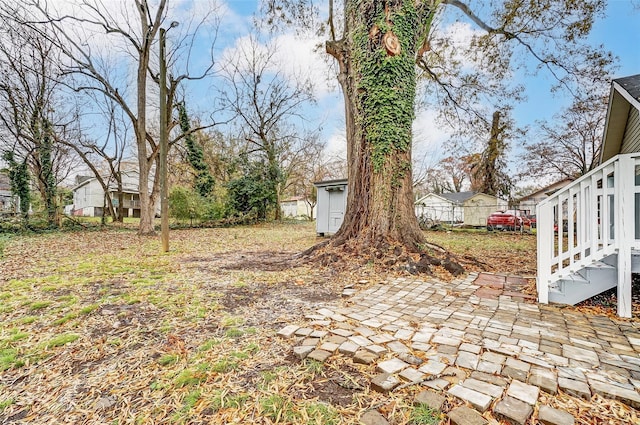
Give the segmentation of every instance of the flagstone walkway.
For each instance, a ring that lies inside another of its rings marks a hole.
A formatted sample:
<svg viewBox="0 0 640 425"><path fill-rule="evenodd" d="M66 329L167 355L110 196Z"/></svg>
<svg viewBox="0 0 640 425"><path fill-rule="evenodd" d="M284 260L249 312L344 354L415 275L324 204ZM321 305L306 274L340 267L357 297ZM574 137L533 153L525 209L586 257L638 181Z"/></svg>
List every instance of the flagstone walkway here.
<svg viewBox="0 0 640 425"><path fill-rule="evenodd" d="M323 361L339 355L352 357L354 362L375 365L379 374L372 378L370 385L376 391L387 392L407 383L423 385L427 390L419 395L420 400L436 408L442 407L445 393L467 402L447 413L452 423L459 425L481 425L488 422L480 414L491 408L495 416L515 424L524 424L532 415L542 423L564 425L574 423L574 418L566 412L538 404L541 392L556 394L559 390L589 401L594 393L618 401L640 410L640 323L583 314L574 310L538 304L513 288L527 284L521 279L483 273L471 274L464 279L449 283L431 279L398 278L360 291L352 290L353 296L338 304L328 305L308 315L303 326L290 324L278 332L282 338L291 338L294 352L298 357ZM360 418L366 424L384 424L387 420L375 410Z"/></svg>

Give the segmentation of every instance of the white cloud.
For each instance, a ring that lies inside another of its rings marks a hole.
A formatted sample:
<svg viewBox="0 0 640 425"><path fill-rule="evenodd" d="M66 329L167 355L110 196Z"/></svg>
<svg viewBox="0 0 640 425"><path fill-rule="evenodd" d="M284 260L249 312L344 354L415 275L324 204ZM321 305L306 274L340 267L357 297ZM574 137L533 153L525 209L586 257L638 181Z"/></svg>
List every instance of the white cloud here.
<svg viewBox="0 0 640 425"><path fill-rule="evenodd" d="M278 37L274 40L274 45L278 47L275 57L278 66L287 77L294 78L299 75L309 78L313 84L315 97L320 99L327 95L336 91L335 77L325 57L322 38L314 38L302 39L290 34L286 34Z"/></svg>
<svg viewBox="0 0 640 425"><path fill-rule="evenodd" d="M422 162L424 158L428 158L428 165L432 165L436 163L443 157L445 152L443 148L451 138L451 134L448 128L438 124L437 119L437 112L430 110L424 110L418 112L416 119L413 124L413 130L414 140L412 152L413 158ZM333 158L337 157L346 159L346 134L343 120L340 122L336 122L333 129L326 138L326 145L324 153L327 158Z"/></svg>
<svg viewBox="0 0 640 425"><path fill-rule="evenodd" d="M340 129L335 129L333 133L328 136L327 142L325 147L324 152L327 158L335 158L337 157L346 159L346 132L344 128Z"/></svg>
<svg viewBox="0 0 640 425"><path fill-rule="evenodd" d="M334 73L324 55L320 38L301 38L291 34L285 34L276 37L267 44L262 43L256 46L258 55L269 53L273 54L268 67L275 73L279 73L291 82L307 80L311 82L315 98L320 101L327 96L335 94L338 89ZM252 49L250 36L246 35L236 39L235 43L223 52L223 62L242 55L248 55Z"/></svg>
<svg viewBox="0 0 640 425"><path fill-rule="evenodd" d="M464 22L455 22L446 26L443 31L443 37L447 39L451 45L455 47L468 46L473 38L483 34L481 31L474 28L468 23Z"/></svg>
<svg viewBox="0 0 640 425"><path fill-rule="evenodd" d="M442 149L452 137L452 130L438 122L437 113L434 109L425 109L417 111L416 118L413 123L413 148L414 158L425 154L429 154L439 158L442 153Z"/></svg>
<svg viewBox="0 0 640 425"><path fill-rule="evenodd" d="M438 34L434 42L436 44L443 43L446 58L450 62L460 63L460 68L468 72L473 71L484 73L482 64L476 59L470 57L469 47L472 43L473 39L482 35L483 33L469 24L464 22L455 22L448 25L442 29L442 34Z"/></svg>

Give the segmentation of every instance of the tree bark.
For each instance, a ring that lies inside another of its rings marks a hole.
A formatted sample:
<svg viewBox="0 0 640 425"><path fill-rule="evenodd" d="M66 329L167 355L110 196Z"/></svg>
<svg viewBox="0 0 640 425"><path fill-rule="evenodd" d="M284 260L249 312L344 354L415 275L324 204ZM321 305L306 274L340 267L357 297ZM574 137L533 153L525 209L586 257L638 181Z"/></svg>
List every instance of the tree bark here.
<svg viewBox="0 0 640 425"><path fill-rule="evenodd" d="M146 88L150 56L150 46L159 28L166 4L166 0L162 0L159 5L153 22L148 21L147 1L138 1L137 4L140 18L141 30L143 35L141 48L139 50L139 58L137 70L137 120L135 124L135 130L139 171L140 220L138 235L156 235L154 224L156 195L149 192L149 176L151 165L157 160L157 154L153 151L150 156L147 149L146 114L147 93ZM156 166L156 180L158 174Z"/></svg>
<svg viewBox="0 0 640 425"><path fill-rule="evenodd" d="M138 64L137 77L137 110L138 114L135 128L139 174L140 219L139 229L138 233L141 235L155 235L153 218L153 214L150 214L151 209L149 193L149 164L147 152L146 129L146 75L149 58L149 53L147 49L140 50L140 60ZM144 17L142 23L147 22Z"/></svg>
<svg viewBox="0 0 640 425"><path fill-rule="evenodd" d="M338 60L339 70L338 78L345 100L348 173L348 195L347 206L342 226L335 236L333 244L338 245L355 239L362 246L373 248L388 244L400 244L412 251L417 251L424 238L415 215L411 169L411 144L416 88L415 56L420 31L418 14L412 1L348 1L345 10L345 39L327 42L326 51Z"/></svg>

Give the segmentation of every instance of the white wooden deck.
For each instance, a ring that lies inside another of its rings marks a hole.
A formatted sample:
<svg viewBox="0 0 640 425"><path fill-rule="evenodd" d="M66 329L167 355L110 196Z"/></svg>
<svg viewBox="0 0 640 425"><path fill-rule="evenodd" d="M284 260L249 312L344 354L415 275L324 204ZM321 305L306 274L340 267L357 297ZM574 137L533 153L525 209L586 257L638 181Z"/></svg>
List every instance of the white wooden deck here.
<svg viewBox="0 0 640 425"><path fill-rule="evenodd" d="M557 192L537 206L537 251L538 269L537 286L539 302L546 303L550 301L574 304L617 285L618 316L631 317L631 284L632 268L635 264L636 253L640 253L640 153L616 156Z"/></svg>

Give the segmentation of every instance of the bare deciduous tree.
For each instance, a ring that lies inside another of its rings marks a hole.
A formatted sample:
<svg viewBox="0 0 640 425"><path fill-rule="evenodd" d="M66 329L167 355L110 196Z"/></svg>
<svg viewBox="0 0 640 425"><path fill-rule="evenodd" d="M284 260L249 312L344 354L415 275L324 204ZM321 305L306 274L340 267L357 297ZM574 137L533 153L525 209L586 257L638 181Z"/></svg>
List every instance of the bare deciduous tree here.
<svg viewBox="0 0 640 425"><path fill-rule="evenodd" d="M221 91L223 105L234 113L242 134L247 143L247 152L257 156L266 161L270 183L276 202L275 214L276 221L281 218L279 203L290 182L290 178L296 167L301 166L306 153L317 148L318 140L315 129L307 130L302 126L304 122L302 109L313 100L310 82L302 77L291 80L277 69L274 55L275 47L270 45L261 45L255 37L249 37L248 44L240 46L235 57L231 58L224 67L222 74L228 83L227 88Z"/></svg>
<svg viewBox="0 0 640 425"><path fill-rule="evenodd" d="M509 198L513 184L511 179L506 172L506 168L505 153L507 145L505 140L509 123L504 118L500 111L495 111L491 122L491 126L489 130L489 139L483 151L478 156L478 160L471 165L471 171L472 181L471 190L490 195Z"/></svg>
<svg viewBox="0 0 640 425"><path fill-rule="evenodd" d="M525 145L525 151L521 157L523 163L527 164L526 170L521 170L521 178L575 178L585 174L597 166L600 158L608 98L602 87L595 87L591 90L585 90L586 95L576 99L570 106L554 117L552 122L540 123L540 130L538 136Z"/></svg>
<svg viewBox="0 0 640 425"><path fill-rule="evenodd" d="M13 152L14 157L26 162L35 179L36 186L45 206L49 223L55 225L57 217L56 193L58 183L65 179L75 164L69 155L68 149L63 145L55 142L64 136L64 125L73 119L73 112L64 105L64 86L58 82L60 72L57 66L57 51L50 41L37 32L9 25L5 22L1 28L0 37L4 40L0 44L0 72L2 76L0 83L0 142L2 150Z"/></svg>
<svg viewBox="0 0 640 425"><path fill-rule="evenodd" d="M129 133L131 129L127 118L119 107L116 102L98 92L87 92L87 96L91 98L91 103L97 107L100 118L104 118L106 128L101 138L96 135L87 135L88 131L80 127L81 118L81 111L77 111L78 119L68 125L68 132L73 134L59 140L59 143L64 144L74 151L77 155L91 171L105 193L104 207L114 221L123 222L124 214L124 196L123 169L123 162L129 143ZM117 199L113 199L112 193L115 192ZM104 223L105 214L101 217Z"/></svg>
<svg viewBox="0 0 640 425"><path fill-rule="evenodd" d="M40 0L28 0L19 5L5 4L2 8L3 18L40 33L62 53L64 70L75 79L72 88L78 91L97 91L117 103L131 122L134 132L138 163L141 216L139 234L155 234L153 218L159 195L159 173L151 174L158 160L158 131L151 131L149 124L151 120L150 108L159 104L148 96L150 84L159 82L158 65L159 61L155 55L158 32L167 19L169 9L167 0L161 0L154 6L147 0L134 0L130 2L106 3L101 0L81 0L69 14L62 9L65 4ZM212 72L213 60L197 75L190 73L188 63L190 58L187 51L182 59L186 62L178 76L169 73L167 100L170 128L175 125L172 106L180 83L185 80L202 78ZM167 57L168 69L177 69L180 49L189 50L194 38L194 32L216 12L214 7L203 16L196 16L201 21L187 23L183 38L178 41ZM126 66L135 70L135 81L131 84L126 78ZM115 60L119 66L106 66Z"/></svg>

